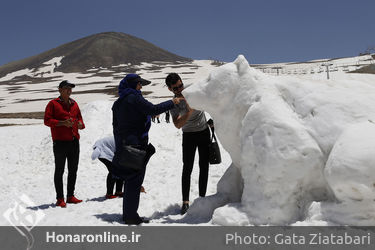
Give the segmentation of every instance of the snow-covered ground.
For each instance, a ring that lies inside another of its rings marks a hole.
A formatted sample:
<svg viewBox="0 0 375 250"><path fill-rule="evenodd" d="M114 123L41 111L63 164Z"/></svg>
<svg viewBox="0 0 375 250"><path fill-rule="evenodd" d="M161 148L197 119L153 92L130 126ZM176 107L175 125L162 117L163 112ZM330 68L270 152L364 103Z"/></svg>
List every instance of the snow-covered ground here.
<svg viewBox="0 0 375 250"><path fill-rule="evenodd" d="M29 212L40 209L45 215L38 225L120 225L122 217L122 199L118 198L109 200L105 200L107 168L99 161L91 161L92 145L98 139L112 134L111 117L112 101L96 101L82 107L82 114L87 128L81 132L80 149L80 161L76 186L76 196L84 200L81 204L74 205L68 204L67 208L54 207L55 193L53 181L54 161L52 150L52 142L49 128L43 125L16 126L0 128L0 138L2 138L2 151L0 155L1 187L1 198L0 209L1 213L13 207L13 202L20 202L19 199L24 193L36 206L28 206ZM194 217L184 218L179 214L181 203L181 181L182 165L181 131L176 129L172 123L166 123L163 114L160 123L153 123L150 133L150 140L158 151L150 160L143 185L147 193L141 193L139 214L153 219L150 225L202 223L209 222L203 219L198 220ZM216 193L216 185L231 162L229 155L223 151L223 163L219 165L214 165L210 167L207 195L212 195ZM198 166L195 166L192 174L191 191L191 201L198 197ZM1 215L0 225L9 225L8 221ZM67 168L64 174L64 184L66 185Z"/></svg>
<svg viewBox="0 0 375 250"><path fill-rule="evenodd" d="M374 56L369 54L365 55L353 57L330 59L322 59L309 61L301 63L292 62L257 65L257 68L261 70L262 72L273 75L295 75L309 78L312 77L314 78L323 76L325 78L326 74L327 65L329 70L330 74L337 72L347 72L356 70L364 66L375 63Z"/></svg>
<svg viewBox="0 0 375 250"><path fill-rule="evenodd" d="M375 76L364 74L348 74L343 71L333 72L329 80L325 79L326 72L293 76L273 76L251 68L243 57L239 57L236 61L217 68L208 61L193 61L201 67L189 68L194 74L180 74L187 85L194 84L185 91L189 103L194 107L203 108L214 118L219 139L230 155L223 149L223 164L211 166L207 197L196 199L185 216L178 215L181 199L181 132L172 125L164 122L151 125L150 140L158 151L149 163L144 183L147 193L142 194L139 213L152 219L151 225L191 225L253 225L257 224L308 225L375 225L375 160L373 156L375 131ZM81 153L76 190L77 196L86 202L76 205L70 205L65 209L54 207L55 195L53 180L54 167L51 141L49 128L42 124L22 126L0 127L0 137L3 141L0 155L1 195L0 211L6 211L23 193L35 204L26 208L32 211L42 211L45 215L37 225L117 225L121 224L122 199L104 200L107 169L100 162L91 160L92 146L96 140L112 133L110 108L114 99L104 95L95 96L96 101L89 101L88 94L75 96L73 91L73 97L80 105L87 128L81 132ZM159 84L144 87L143 91L154 91L148 98L155 103L164 100L170 93L164 86L164 76L170 72L184 73L188 69L168 67L158 72L147 69L151 66L144 64L137 72ZM3 88L1 93L2 111L15 108L11 103L14 96ZM192 202L197 196L198 167L196 163L192 177L191 192ZM47 101L34 105L24 105L22 112L42 110ZM57 80L44 87L54 89L59 81L68 76L62 76ZM80 91L79 78L74 78L77 85L75 91ZM8 225L8 221L1 217L0 225ZM55 93L46 94L51 99Z"/></svg>
<svg viewBox="0 0 375 250"><path fill-rule="evenodd" d="M113 71L101 68L89 70L83 73L64 73L54 70L60 63L62 57L58 57L43 64L46 66L36 69L24 69L8 74L0 79L0 113L29 112L38 112L43 111L48 101L58 95L58 84L63 80L68 80L77 85L73 92L84 92L73 95L81 106L87 103L97 100L109 100L114 101L116 98L105 93L86 93L95 90L104 90L113 87L117 87L119 80L127 74L132 72L114 73L107 76L97 76L101 73L109 73ZM171 96L171 94L166 87L164 80L167 74L171 72L175 72L181 74L186 84L191 84L197 79L207 76L215 66L211 64L211 60L196 60L189 63L185 63L177 66L171 63L167 63L161 64L155 61L155 64L149 63L145 63L133 66L137 73L143 77L152 81L151 85L144 87L143 91L152 92L148 97L151 102L159 102L160 97ZM24 75L35 78L36 83L31 83L27 81L19 82L15 85L6 83L8 81ZM0 118L0 124L4 122ZM114 69L120 66L113 66Z"/></svg>
<svg viewBox="0 0 375 250"><path fill-rule="evenodd" d="M211 60L197 60L187 63L176 64L163 62L143 63L140 65L119 65L108 68L93 68L81 73L63 73L54 69L59 66L63 57L57 57L45 62L41 68L24 69L8 74L0 79L0 113L29 112L33 112L44 111L45 106L49 99L58 94L57 89L58 84L63 80L68 80L76 84L74 91L79 92L98 90L102 90L117 86L120 79L127 73L133 73L135 72L110 73L120 67L130 67L145 78L151 80L152 84L145 87L142 91L153 92L147 96L151 102L158 102L161 97L172 95L165 86L164 80L167 74L171 72L179 73L183 78L185 84L188 85L193 83L200 79L207 77L209 73L216 67ZM371 55L356 56L356 57L333 59L323 59L299 63L293 62L255 65L256 68L269 75L277 75L277 70L282 75L291 75L303 79L326 79L326 68L321 64L328 63L332 64L329 68L331 78L336 79L344 74L347 78L346 72L354 70L365 65L374 64L375 60ZM79 93L74 96L81 105L97 100L102 100L102 99L114 101L115 98L105 93ZM6 81L12 80L20 76L26 76L31 77L37 82L31 83L28 81L17 81L16 85L6 83ZM99 75L102 73L107 73L106 76ZM0 124L4 123L0 118ZM280 67L279 71L274 68Z"/></svg>

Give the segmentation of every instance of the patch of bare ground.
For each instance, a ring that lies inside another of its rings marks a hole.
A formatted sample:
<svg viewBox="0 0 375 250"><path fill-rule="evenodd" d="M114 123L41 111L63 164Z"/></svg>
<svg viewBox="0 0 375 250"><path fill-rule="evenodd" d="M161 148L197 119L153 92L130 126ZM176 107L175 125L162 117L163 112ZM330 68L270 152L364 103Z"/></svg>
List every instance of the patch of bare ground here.
<svg viewBox="0 0 375 250"><path fill-rule="evenodd" d="M14 86L17 85L32 84L48 82L55 81L53 80L57 81L59 78L56 79L55 77L44 77L46 78L40 77L32 77L27 75L23 75L21 76L17 76L12 79L13 80L4 81L0 82L0 85L10 85Z"/></svg>
<svg viewBox="0 0 375 250"><path fill-rule="evenodd" d="M20 125L18 124L0 124L0 127L4 127L13 126Z"/></svg>
<svg viewBox="0 0 375 250"><path fill-rule="evenodd" d="M13 103L24 103L28 102L43 101L48 101L52 99L53 98L42 98L38 99L19 99Z"/></svg>
<svg viewBox="0 0 375 250"><path fill-rule="evenodd" d="M153 66L148 66L144 68L141 68L148 71L159 72L159 71L162 72L160 71L164 68L163 67L155 65L151 65Z"/></svg>
<svg viewBox="0 0 375 250"><path fill-rule="evenodd" d="M76 87L89 85L96 84L108 84L112 83L108 81L103 81L101 82L88 82L76 84ZM74 92L76 92L74 88L73 91Z"/></svg>
<svg viewBox="0 0 375 250"><path fill-rule="evenodd" d="M190 65L186 64L182 64L180 65L176 65L170 66L168 67L175 68L181 68L190 67L193 65L189 64ZM193 67L195 68L199 69L198 68L201 66L195 66L197 67Z"/></svg>
<svg viewBox="0 0 375 250"><path fill-rule="evenodd" d="M118 88L117 86L113 87L114 86L109 86L108 88L102 89L97 89L81 91L74 91L73 94L85 94L96 93L100 93L110 95L114 95L112 96L118 97ZM142 95L148 95L152 93L152 91L142 91Z"/></svg>
<svg viewBox="0 0 375 250"><path fill-rule="evenodd" d="M152 78L149 80L165 80L165 77L154 77L156 78Z"/></svg>
<svg viewBox="0 0 375 250"><path fill-rule="evenodd" d="M58 92L57 88L55 89L46 89L30 90L24 89L22 90L20 89L16 91L8 92L12 94L15 93L52 93L56 92L56 93Z"/></svg>
<svg viewBox="0 0 375 250"><path fill-rule="evenodd" d="M7 87L8 92L11 93L16 93L24 89L26 89L22 86L14 86L10 87Z"/></svg>
<svg viewBox="0 0 375 250"><path fill-rule="evenodd" d="M33 125L37 125L35 123L31 123L27 124L28 123L22 124L15 124L11 123L7 123L5 124L0 124L0 127L4 127L15 126L22 126Z"/></svg>
<svg viewBox="0 0 375 250"><path fill-rule="evenodd" d="M365 66L361 68L350 72L351 73L362 73L371 74L375 74L375 65L367 65L369 66Z"/></svg>
<svg viewBox="0 0 375 250"><path fill-rule="evenodd" d="M0 118L6 119L5 118L9 119L13 118L14 119L44 119L44 112L21 112L17 113L0 113Z"/></svg>
<svg viewBox="0 0 375 250"><path fill-rule="evenodd" d="M117 86L115 87L110 87L103 89L83 90L85 91L74 91L73 94L82 94L99 93L106 94L116 96L118 96L117 91L118 93Z"/></svg>

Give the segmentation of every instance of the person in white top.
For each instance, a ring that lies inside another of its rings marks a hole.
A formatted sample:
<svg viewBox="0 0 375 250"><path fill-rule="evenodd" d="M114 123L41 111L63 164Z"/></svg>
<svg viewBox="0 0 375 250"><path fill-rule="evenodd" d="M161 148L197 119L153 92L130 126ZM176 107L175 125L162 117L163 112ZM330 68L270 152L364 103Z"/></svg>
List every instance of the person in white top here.
<svg viewBox="0 0 375 250"><path fill-rule="evenodd" d="M107 191L105 197L108 199L110 199L123 196L123 188L124 184L123 180L113 177L112 172L113 165L112 160L114 156L115 149L115 145L114 136L109 136L104 138L97 140L93 146L92 160L99 159L107 168L109 172L107 176L106 183ZM141 192L146 193L144 188L145 187L141 186ZM112 193L115 186L115 194Z"/></svg>
<svg viewBox="0 0 375 250"><path fill-rule="evenodd" d="M120 179L115 179L112 175L112 167L113 169L112 160L114 155L115 149L115 142L113 136L110 136L103 138L96 141L93 147L92 160L99 159L107 168L109 172L107 176L106 183L107 191L105 197L108 199L110 199L123 196L123 181ZM116 184L115 192L113 195L113 190Z"/></svg>

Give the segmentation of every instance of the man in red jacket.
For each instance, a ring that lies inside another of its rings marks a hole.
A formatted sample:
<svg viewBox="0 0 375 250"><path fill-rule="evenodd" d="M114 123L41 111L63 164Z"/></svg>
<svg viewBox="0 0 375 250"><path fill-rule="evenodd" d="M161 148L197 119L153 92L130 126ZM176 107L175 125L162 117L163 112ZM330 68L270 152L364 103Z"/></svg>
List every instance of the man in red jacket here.
<svg viewBox="0 0 375 250"><path fill-rule="evenodd" d="M75 85L64 79L59 85L59 97L49 102L45 109L44 124L50 127L53 141L53 149L55 161L54 183L57 195L56 196L57 199L56 206L66 207L63 190L63 176L66 158L68 163L67 203L75 203L73 204L83 202L74 196L74 192L79 159L79 140L80 136L78 130L85 128L79 107L77 103L73 99L69 98Z"/></svg>

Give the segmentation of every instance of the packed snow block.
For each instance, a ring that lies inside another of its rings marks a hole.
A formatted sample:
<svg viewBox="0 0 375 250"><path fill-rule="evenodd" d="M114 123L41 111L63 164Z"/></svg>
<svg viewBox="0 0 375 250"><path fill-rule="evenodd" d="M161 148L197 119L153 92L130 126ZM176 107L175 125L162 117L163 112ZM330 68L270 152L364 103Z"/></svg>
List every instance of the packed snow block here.
<svg viewBox="0 0 375 250"><path fill-rule="evenodd" d="M304 218L312 201L337 200L323 172L332 149L343 131L350 126L367 120L371 117L375 117L375 87L356 81L347 81L343 82L304 80L291 77L270 76L251 68L245 58L241 55L232 63L226 64L214 70L209 77L185 89L183 93L191 107L207 111L213 117L218 137L224 147L231 156L234 166L238 167L243 181L243 189L241 194L241 210L246 212L251 224L269 224L280 225L289 224Z"/></svg>
<svg viewBox="0 0 375 250"><path fill-rule="evenodd" d="M232 203L227 205L226 205L215 210L215 212L212 216L212 223L215 224L226 226L246 226L250 225L249 220L247 216L247 214L242 211L240 203Z"/></svg>
<svg viewBox="0 0 375 250"><path fill-rule="evenodd" d="M264 93L259 103L252 105L242 122L247 125L242 127L239 140L242 146L240 163L242 175L245 181L245 185L242 200L244 208L252 219L253 223L258 224L270 223L275 224L285 224L301 217L311 189L324 187L324 180L321 169L323 162L323 155L318 145L307 132L294 113L279 99Z"/></svg>
<svg viewBox="0 0 375 250"><path fill-rule="evenodd" d="M241 175L239 168L235 167L233 163L230 165L218 183L217 188L218 192L215 194L204 198L200 198L196 199L187 212L190 218L188 219L197 218L207 221L211 220L213 218L213 214L216 209L232 203L239 203L241 200L241 196L243 188L243 183Z"/></svg>
<svg viewBox="0 0 375 250"><path fill-rule="evenodd" d="M237 203L241 201L241 197L243 190L243 180L240 172L238 167L237 167L232 163L231 165L226 171L220 180L217 185L217 191L224 196L226 200L226 204L229 203Z"/></svg>
<svg viewBox="0 0 375 250"><path fill-rule="evenodd" d="M346 129L336 142L329 156L325 170L325 176L337 199L342 202L359 201L374 203L375 199L375 151L375 124L370 122L366 122L364 123L357 124Z"/></svg>

